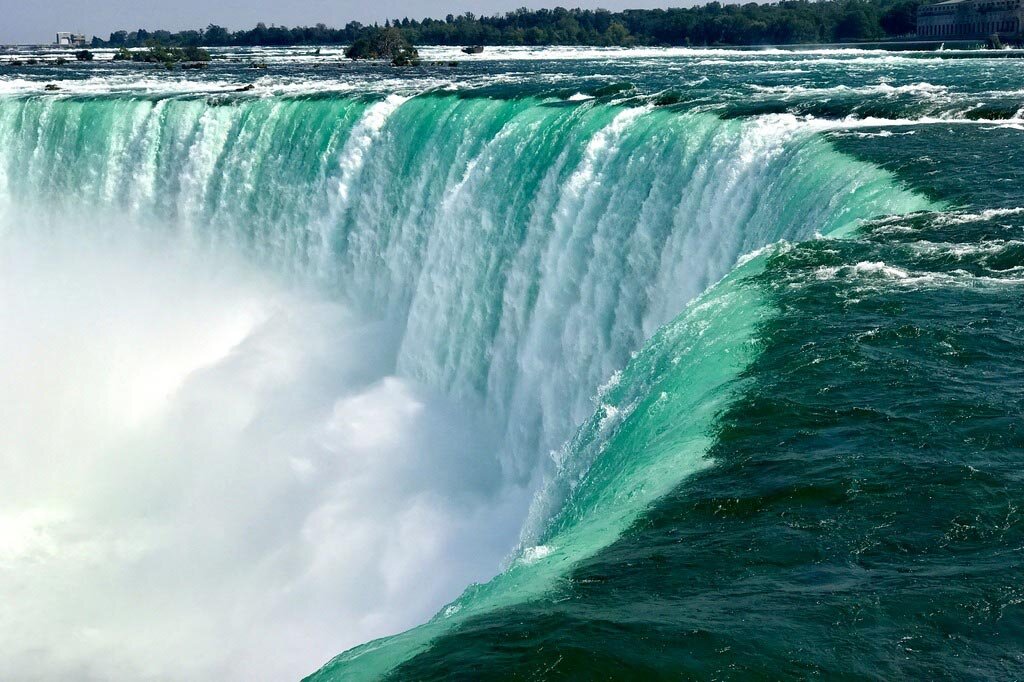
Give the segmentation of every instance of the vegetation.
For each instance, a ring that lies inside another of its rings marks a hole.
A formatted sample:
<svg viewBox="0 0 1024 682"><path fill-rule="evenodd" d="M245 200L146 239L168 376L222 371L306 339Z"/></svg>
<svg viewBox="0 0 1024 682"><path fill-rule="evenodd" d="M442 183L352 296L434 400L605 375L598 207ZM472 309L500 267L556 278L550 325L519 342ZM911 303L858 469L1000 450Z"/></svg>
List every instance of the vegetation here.
<svg viewBox="0 0 1024 682"><path fill-rule="evenodd" d="M203 29L177 32L136 30L112 32L108 40L92 39L95 47L137 47L155 44L183 47L218 46L350 45L353 58L396 58L395 45L437 44L444 45L751 45L863 41L913 34L918 0L784 0L770 4L723 4L716 2L690 8L613 11L558 8L534 10L521 9L501 15L480 18L470 13L443 19L398 19L369 27L353 21L338 30L321 24L311 27L257 26L252 29L232 32L215 24Z"/></svg>
<svg viewBox="0 0 1024 682"><path fill-rule="evenodd" d="M345 51L345 56L351 59L390 59L393 64L403 66L413 64L418 58L418 52L400 30L389 26L383 29L375 28L366 31L364 35L356 39Z"/></svg>
<svg viewBox="0 0 1024 682"><path fill-rule="evenodd" d="M77 61L93 61L94 57L93 53L87 50L77 51L74 55Z"/></svg>
<svg viewBox="0 0 1024 682"><path fill-rule="evenodd" d="M113 58L116 61L128 61L148 63L161 63L167 65L172 65L183 62L196 63L203 63L211 61L211 54L206 50L197 46L175 47L168 47L149 41L148 49L134 52L123 46L118 49Z"/></svg>

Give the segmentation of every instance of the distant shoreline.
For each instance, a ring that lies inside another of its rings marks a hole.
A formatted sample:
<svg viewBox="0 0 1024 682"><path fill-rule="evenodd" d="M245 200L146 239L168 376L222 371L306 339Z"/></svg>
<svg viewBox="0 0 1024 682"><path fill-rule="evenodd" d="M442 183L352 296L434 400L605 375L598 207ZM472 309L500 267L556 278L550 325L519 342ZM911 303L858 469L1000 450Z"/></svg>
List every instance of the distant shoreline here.
<svg viewBox="0 0 1024 682"><path fill-rule="evenodd" d="M894 40L916 40L916 10L923 0L823 0L812 2L785 0L769 4L723 4L716 2L684 8L609 10L560 7L534 10L524 8L502 14L479 17L470 12L437 19L392 18L381 24L366 25L353 21L335 29L324 24L292 27L258 24L253 28L234 31L212 24L204 28L176 31L140 29L132 31L114 30L106 39L94 36L84 47L248 47L351 45L360 40L372 40L383 31L397 32L408 45L482 46L691 47L746 47L822 45L846 45Z"/></svg>
<svg viewBox="0 0 1024 682"><path fill-rule="evenodd" d="M831 43L802 43L746 45L703 45L699 46L657 45L614 46L585 44L571 45L484 45L485 48L517 48L539 50L554 48L574 48L636 50L645 49L672 49L753 51L778 49L796 52L835 49L856 49L897 51L935 51L941 46L955 50L986 49L982 39L946 40L890 40ZM83 48L60 46L53 44L0 44L0 50L24 52L32 50L50 53L71 54ZM214 49L236 49L241 48L314 49L318 47L341 48L341 44L294 44L290 45L235 45L209 46ZM420 44L419 48L450 48L459 46L439 44ZM114 47L89 47L90 50L113 51Z"/></svg>

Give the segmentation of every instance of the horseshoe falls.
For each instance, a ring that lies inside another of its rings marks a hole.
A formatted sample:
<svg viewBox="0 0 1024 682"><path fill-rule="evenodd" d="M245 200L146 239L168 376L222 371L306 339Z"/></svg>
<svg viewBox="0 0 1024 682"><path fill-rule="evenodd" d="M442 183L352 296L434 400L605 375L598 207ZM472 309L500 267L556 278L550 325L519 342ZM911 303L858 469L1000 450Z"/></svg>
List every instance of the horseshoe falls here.
<svg viewBox="0 0 1024 682"><path fill-rule="evenodd" d="M1021 441L1024 237L1020 191L1020 79L1006 53L966 52L494 49L455 68L344 64L332 51L222 49L208 71L187 75L108 60L70 66L0 66L0 601L0 678L137 680L726 678L887 677L1011 679L1024 674ZM269 67L255 82L239 62L258 55Z"/></svg>

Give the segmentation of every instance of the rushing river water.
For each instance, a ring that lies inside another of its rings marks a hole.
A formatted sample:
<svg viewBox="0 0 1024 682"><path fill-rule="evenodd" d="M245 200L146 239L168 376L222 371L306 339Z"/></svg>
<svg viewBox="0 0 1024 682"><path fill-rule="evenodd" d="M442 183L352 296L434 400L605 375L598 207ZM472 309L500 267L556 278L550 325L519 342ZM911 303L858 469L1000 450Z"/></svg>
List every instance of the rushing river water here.
<svg viewBox="0 0 1024 682"><path fill-rule="evenodd" d="M0 602L0 679L295 679L318 670L311 679L870 678L1016 679L1024 675L1024 424L1024 145L1024 55L1010 51L935 52L492 48L473 58L443 47L421 51L434 65L405 69L344 62L336 49L219 50L208 70L172 71L109 61L11 66L0 52Z"/></svg>

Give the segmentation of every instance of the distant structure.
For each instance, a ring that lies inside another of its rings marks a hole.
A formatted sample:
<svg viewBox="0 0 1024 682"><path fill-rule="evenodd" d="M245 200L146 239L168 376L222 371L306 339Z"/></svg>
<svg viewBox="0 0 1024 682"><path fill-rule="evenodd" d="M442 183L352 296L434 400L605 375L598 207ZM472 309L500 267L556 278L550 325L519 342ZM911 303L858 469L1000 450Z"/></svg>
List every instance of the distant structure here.
<svg viewBox="0 0 1024 682"><path fill-rule="evenodd" d="M982 38L994 35L1008 36L1020 33L1024 17L1021 5L1022 0L948 0L938 3L919 6L917 12L917 36L927 38Z"/></svg>
<svg viewBox="0 0 1024 682"><path fill-rule="evenodd" d="M87 45L85 35L68 32L58 32L56 35L56 46L73 47L83 47Z"/></svg>

